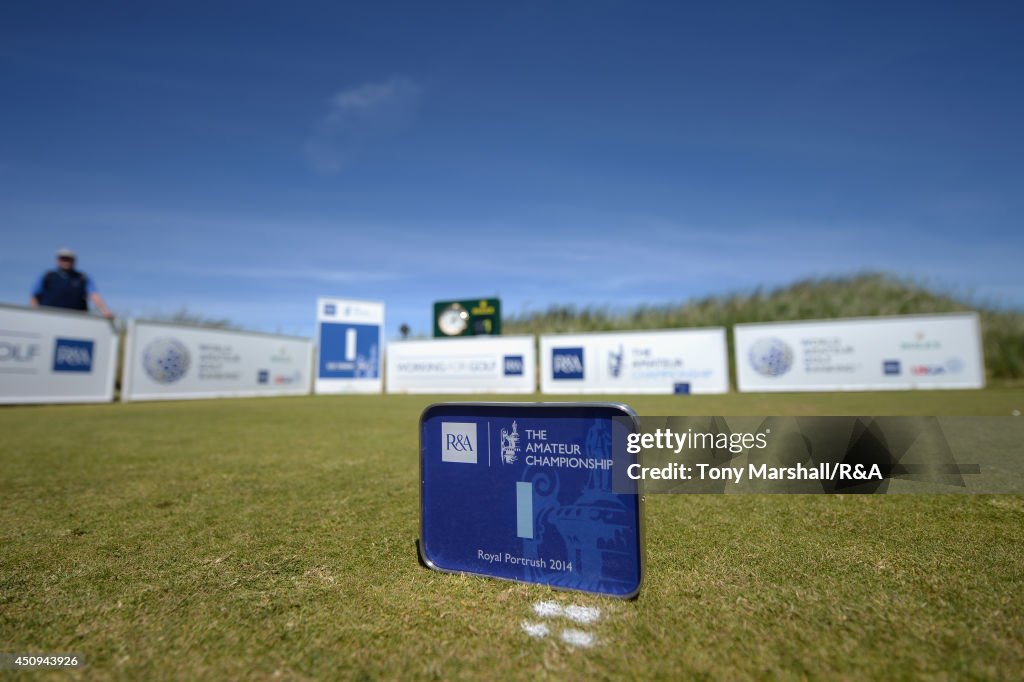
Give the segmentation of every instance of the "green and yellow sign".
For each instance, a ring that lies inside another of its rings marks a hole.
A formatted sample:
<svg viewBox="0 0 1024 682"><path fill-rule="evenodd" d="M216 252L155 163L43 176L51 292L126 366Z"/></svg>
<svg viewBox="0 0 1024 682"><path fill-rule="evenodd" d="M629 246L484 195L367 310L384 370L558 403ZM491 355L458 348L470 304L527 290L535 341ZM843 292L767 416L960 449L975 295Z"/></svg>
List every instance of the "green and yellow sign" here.
<svg viewBox="0 0 1024 682"><path fill-rule="evenodd" d="M500 299L494 298L440 301L434 303L434 337L448 337L486 335L499 335L501 331L501 310Z"/></svg>

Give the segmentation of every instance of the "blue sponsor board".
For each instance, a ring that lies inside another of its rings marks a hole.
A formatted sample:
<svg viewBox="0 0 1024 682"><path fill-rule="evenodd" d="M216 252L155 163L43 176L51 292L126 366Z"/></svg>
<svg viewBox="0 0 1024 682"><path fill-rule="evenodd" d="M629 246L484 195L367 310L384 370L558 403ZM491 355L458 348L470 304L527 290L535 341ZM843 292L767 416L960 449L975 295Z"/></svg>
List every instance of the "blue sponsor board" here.
<svg viewBox="0 0 1024 682"><path fill-rule="evenodd" d="M584 349L580 347L573 347L569 348L552 348L552 376L554 380L582 380L584 376Z"/></svg>
<svg viewBox="0 0 1024 682"><path fill-rule="evenodd" d="M642 578L641 498L635 492L615 494L612 488L612 443L624 444L628 434L638 428L634 413L625 406L609 404L560 403L448 403L427 407L421 418L421 558L429 567L444 571L467 573L629 598L638 594Z"/></svg>
<svg viewBox="0 0 1024 682"><path fill-rule="evenodd" d="M53 366L53 372L80 372L87 373L92 371L94 344L92 340L56 338Z"/></svg>
<svg viewBox="0 0 1024 682"><path fill-rule="evenodd" d="M376 325L322 322L320 328L318 376L325 379L340 378L359 378L376 379L380 377L380 355L381 327Z"/></svg>
<svg viewBox="0 0 1024 682"><path fill-rule="evenodd" d="M889 376L901 375L901 364L899 360L885 360L883 363L883 367L884 375Z"/></svg>

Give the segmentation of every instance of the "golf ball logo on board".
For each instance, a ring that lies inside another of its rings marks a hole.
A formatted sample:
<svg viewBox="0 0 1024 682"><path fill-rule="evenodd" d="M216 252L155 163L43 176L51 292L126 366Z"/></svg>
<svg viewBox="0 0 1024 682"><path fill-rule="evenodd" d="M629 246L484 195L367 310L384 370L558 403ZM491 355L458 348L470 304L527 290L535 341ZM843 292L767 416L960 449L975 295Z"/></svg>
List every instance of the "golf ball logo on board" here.
<svg viewBox="0 0 1024 682"><path fill-rule="evenodd" d="M749 360L755 371L764 376L775 377L786 374L793 367L794 354L793 349L781 339L773 337L765 337L757 340L751 347L749 353Z"/></svg>
<svg viewBox="0 0 1024 682"><path fill-rule="evenodd" d="M147 375L157 383L170 384L179 380L187 373L190 363L190 355L186 346L177 339L170 337L163 337L152 340L145 348L142 360L143 367Z"/></svg>

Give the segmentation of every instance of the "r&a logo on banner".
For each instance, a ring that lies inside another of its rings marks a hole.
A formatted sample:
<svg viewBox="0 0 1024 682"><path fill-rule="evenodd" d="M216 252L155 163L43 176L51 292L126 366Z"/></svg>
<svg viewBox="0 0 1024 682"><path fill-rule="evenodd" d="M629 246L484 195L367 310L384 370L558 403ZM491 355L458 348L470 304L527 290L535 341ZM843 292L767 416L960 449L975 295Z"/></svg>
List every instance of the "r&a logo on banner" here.
<svg viewBox="0 0 1024 682"><path fill-rule="evenodd" d="M584 378L583 347L576 347L572 348L552 348L552 365L553 379L558 380L564 379L577 380L581 380Z"/></svg>
<svg viewBox="0 0 1024 682"><path fill-rule="evenodd" d="M442 461L460 463L477 463L477 425L473 423L449 422L442 422L441 426L442 446Z"/></svg>
<svg viewBox="0 0 1024 682"><path fill-rule="evenodd" d="M91 372L92 368L94 341L89 340L56 338L53 372Z"/></svg>
<svg viewBox="0 0 1024 682"><path fill-rule="evenodd" d="M519 355L506 355L504 358L504 376L522 376L524 371L524 365L523 356Z"/></svg>

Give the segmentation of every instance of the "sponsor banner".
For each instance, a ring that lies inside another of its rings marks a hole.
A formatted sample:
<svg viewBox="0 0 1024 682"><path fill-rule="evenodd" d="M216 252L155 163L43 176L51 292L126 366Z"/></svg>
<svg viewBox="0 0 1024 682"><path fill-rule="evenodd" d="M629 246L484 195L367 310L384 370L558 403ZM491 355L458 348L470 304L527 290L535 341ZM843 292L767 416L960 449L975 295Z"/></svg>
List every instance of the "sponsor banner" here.
<svg viewBox="0 0 1024 682"><path fill-rule="evenodd" d="M612 490L613 442L626 441L635 430L635 415L626 406L594 403L448 403L428 407L421 418L421 557L426 565L437 570L474 574L628 598L639 593L643 569L643 546L641 532L641 502L635 483L630 490Z"/></svg>
<svg viewBox="0 0 1024 682"><path fill-rule="evenodd" d="M642 332L591 333L567 335L546 335L540 337L541 369L541 392L553 394L612 393L726 393L729 389L729 380L725 333L724 328L709 328Z"/></svg>
<svg viewBox="0 0 1024 682"><path fill-rule="evenodd" d="M535 389L535 349L533 336L506 336L502 337L475 337L403 341L392 343L388 345L386 386L389 393L533 393Z"/></svg>
<svg viewBox="0 0 1024 682"><path fill-rule="evenodd" d="M110 322L98 316L49 308L36 309L18 306L0 305L0 404L33 403L110 402L113 398L118 338Z"/></svg>
<svg viewBox="0 0 1024 682"><path fill-rule="evenodd" d="M377 302L330 298L319 298L317 302L317 366L315 384L315 393L380 393L382 388L382 362L384 311L384 304Z"/></svg>
<svg viewBox="0 0 1024 682"><path fill-rule="evenodd" d="M274 335L131 320L129 324L124 365L122 399L126 401L298 395L309 394L311 381L312 343L306 339Z"/></svg>
<svg viewBox="0 0 1024 682"><path fill-rule="evenodd" d="M979 319L976 313L919 316L902 316L762 324L740 324L735 327L735 356L739 391L819 391L983 388L985 379Z"/></svg>

